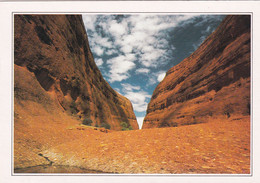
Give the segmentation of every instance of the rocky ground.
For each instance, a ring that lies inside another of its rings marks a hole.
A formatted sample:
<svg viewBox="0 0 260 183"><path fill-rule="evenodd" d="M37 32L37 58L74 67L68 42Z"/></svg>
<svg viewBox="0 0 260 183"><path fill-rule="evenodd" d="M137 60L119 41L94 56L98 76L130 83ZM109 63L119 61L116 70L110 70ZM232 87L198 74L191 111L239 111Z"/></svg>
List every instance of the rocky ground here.
<svg viewBox="0 0 260 183"><path fill-rule="evenodd" d="M97 172L122 173L135 174L250 174L250 123L249 117L240 117L225 119L211 119L209 123L200 124L176 127L148 129L127 131L115 131L101 132L100 129L79 125L75 119L67 120L65 125L63 120L50 124L45 118L44 123L39 116L39 121L35 123L29 119L27 125L21 120L17 122L15 130L14 157L14 167L19 173L23 172L22 168L40 165L47 165L51 163L54 166L65 165L63 166L77 167L96 171ZM21 133L27 128L26 133ZM72 173L78 173L72 169Z"/></svg>

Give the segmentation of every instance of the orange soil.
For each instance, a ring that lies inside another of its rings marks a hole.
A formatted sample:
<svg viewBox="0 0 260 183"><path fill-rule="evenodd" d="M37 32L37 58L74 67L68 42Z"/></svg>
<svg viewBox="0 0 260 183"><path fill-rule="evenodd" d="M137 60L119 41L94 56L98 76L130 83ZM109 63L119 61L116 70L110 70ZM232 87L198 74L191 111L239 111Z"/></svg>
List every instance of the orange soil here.
<svg viewBox="0 0 260 183"><path fill-rule="evenodd" d="M250 123L249 117L235 118L231 119L211 119L209 123L167 128L161 128L127 131L111 131L108 133L101 132L92 128L79 126L79 122L74 119L62 118L63 114L56 114L61 116L60 120L55 120L50 117L45 117L23 118L19 116L15 123L14 133L15 137L14 146L14 158L15 168L19 168L32 166L49 163L46 159L38 155L40 153L54 162L53 165L65 165L74 166L106 172L123 173L163 173L167 174L172 173L178 174L187 173L206 174L211 173L246 174L250 174Z"/></svg>

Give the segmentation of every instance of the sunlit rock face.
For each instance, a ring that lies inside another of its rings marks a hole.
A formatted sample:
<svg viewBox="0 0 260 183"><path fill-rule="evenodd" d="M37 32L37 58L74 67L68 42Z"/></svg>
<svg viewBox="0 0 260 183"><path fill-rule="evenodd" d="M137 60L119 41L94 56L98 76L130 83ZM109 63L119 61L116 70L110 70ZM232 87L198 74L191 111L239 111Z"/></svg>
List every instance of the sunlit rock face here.
<svg viewBox="0 0 260 183"><path fill-rule="evenodd" d="M179 64L171 68L167 73L165 78L156 88L147 109L147 114L144 120L143 128L170 127L208 122L213 118L232 118L235 120L239 120L241 116L250 116L250 26L251 20L249 15L235 15L231 16L227 16L220 25L201 45L197 50Z"/></svg>
<svg viewBox="0 0 260 183"><path fill-rule="evenodd" d="M89 45L87 36L81 16L77 15L14 15L14 91L15 113L19 113L19 106L23 106L23 110L29 109L27 115L31 115L29 111L32 109L28 106L31 101L38 104L51 114L55 111L61 111L80 120L88 119L92 120L92 126L109 126L113 130L122 130L120 123L125 122L134 129L138 129L138 125L133 110L132 105L130 101L113 90L107 82L103 78L94 61Z"/></svg>

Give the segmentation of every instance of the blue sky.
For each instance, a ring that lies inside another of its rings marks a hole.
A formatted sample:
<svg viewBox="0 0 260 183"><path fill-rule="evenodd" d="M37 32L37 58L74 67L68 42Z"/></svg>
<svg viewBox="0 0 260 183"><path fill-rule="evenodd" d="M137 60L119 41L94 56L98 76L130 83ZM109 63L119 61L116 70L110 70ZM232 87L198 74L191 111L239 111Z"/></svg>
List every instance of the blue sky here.
<svg viewBox="0 0 260 183"><path fill-rule="evenodd" d="M83 19L87 32L91 49L96 63L106 81L117 91L126 97L132 102L139 126L141 128L143 119L146 113L147 106L155 88L164 77L167 70L181 62L185 58L195 51L198 47L209 34L213 32L223 19L225 15L204 15L194 14L172 15L140 14L115 14L103 15L83 14Z"/></svg>

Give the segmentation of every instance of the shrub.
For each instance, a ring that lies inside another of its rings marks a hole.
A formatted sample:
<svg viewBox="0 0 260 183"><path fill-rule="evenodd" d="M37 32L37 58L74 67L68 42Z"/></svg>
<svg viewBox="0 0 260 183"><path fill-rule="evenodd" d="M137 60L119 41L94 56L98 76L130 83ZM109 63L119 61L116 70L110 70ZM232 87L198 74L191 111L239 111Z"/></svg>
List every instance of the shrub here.
<svg viewBox="0 0 260 183"><path fill-rule="evenodd" d="M129 129L124 127L120 130L124 131L128 131Z"/></svg>
<svg viewBox="0 0 260 183"><path fill-rule="evenodd" d="M133 130L132 126L131 126L125 122L121 122L120 124L122 128L121 130L124 131Z"/></svg>
<svg viewBox="0 0 260 183"><path fill-rule="evenodd" d="M70 110L71 114L77 114L78 112L78 111L75 101L72 101L70 105Z"/></svg>
<svg viewBox="0 0 260 183"><path fill-rule="evenodd" d="M101 123L101 127L104 127L106 129L110 129L112 127L107 123Z"/></svg>
<svg viewBox="0 0 260 183"><path fill-rule="evenodd" d="M85 118L82 123L83 125L92 126L90 125L94 122L89 118Z"/></svg>
<svg viewBox="0 0 260 183"><path fill-rule="evenodd" d="M125 122L121 122L120 124L122 128L127 128L128 126L129 125Z"/></svg>
<svg viewBox="0 0 260 183"><path fill-rule="evenodd" d="M172 127L178 127L178 123L176 122L172 122Z"/></svg>
<svg viewBox="0 0 260 183"><path fill-rule="evenodd" d="M230 119L231 113L235 112L234 111L231 104L226 104L223 109L224 115L226 115L228 119L229 117Z"/></svg>
<svg viewBox="0 0 260 183"><path fill-rule="evenodd" d="M168 121L164 121L160 124L159 128L170 127L171 127L171 126ZM174 123L174 122L173 121L173 123Z"/></svg>

